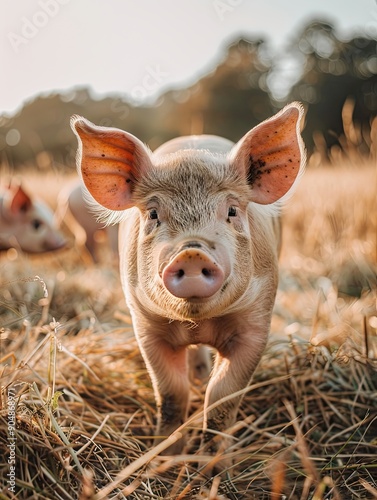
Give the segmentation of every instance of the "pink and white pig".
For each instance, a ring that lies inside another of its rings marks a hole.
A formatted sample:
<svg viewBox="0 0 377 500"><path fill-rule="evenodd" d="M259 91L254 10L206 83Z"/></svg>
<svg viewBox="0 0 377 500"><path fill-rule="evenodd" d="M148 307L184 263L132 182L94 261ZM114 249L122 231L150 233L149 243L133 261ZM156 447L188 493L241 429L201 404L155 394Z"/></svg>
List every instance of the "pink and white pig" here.
<svg viewBox="0 0 377 500"><path fill-rule="evenodd" d="M32 253L38 253L60 249L66 244L64 237L58 230L55 225L53 212L45 203L30 196L18 182L14 182L8 187L0 186L0 250L5 250L13 247L18 248L25 252Z"/></svg>
<svg viewBox="0 0 377 500"><path fill-rule="evenodd" d="M206 391L203 442L211 453L219 449L218 434L224 435L235 420L241 398L238 394L221 403L223 398L242 390L248 385L259 362L267 342L278 280L278 252L280 241L279 209L304 169L306 155L300 133L300 126L303 110L299 103L292 103L274 116L255 127L236 143L214 136L192 136L173 139L152 153L141 141L129 133L114 128L98 127L81 117L73 116L71 123L78 140L78 168L84 184L94 200L113 221L120 221L119 238L120 273L125 296L132 315L134 331L153 384L158 411L156 442L172 433L187 418L189 391L187 346L203 344L214 348L216 356ZM172 454L181 452L183 443L180 439L167 451ZM229 441L222 437L222 449Z"/></svg>
<svg viewBox="0 0 377 500"><path fill-rule="evenodd" d="M118 226L114 225L105 226L104 224L98 221L94 213L90 209L84 198L82 182L78 180L69 184L60 192L58 202L58 219L60 224L64 221L75 237L76 244L80 247L85 246L91 257L94 262L98 262L99 258L98 253L98 244L96 236L99 230L105 231L108 244L116 263L118 259Z"/></svg>

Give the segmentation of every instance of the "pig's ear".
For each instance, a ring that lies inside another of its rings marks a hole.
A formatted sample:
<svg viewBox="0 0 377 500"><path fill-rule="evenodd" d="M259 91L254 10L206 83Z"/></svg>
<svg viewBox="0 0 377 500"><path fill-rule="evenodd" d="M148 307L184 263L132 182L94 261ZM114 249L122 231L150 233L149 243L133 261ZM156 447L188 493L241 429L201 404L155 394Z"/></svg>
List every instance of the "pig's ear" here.
<svg viewBox="0 0 377 500"><path fill-rule="evenodd" d="M287 106L273 117L261 123L250 131L235 145L230 153L230 160L247 178L248 182L252 189L252 201L264 205L274 203L288 193L299 174L305 167L306 154L300 131L300 124L304 109L300 103L294 102Z"/></svg>
<svg viewBox="0 0 377 500"><path fill-rule="evenodd" d="M9 196L7 202L9 212L13 215L17 215L22 213L26 213L32 206L32 200L24 190L20 184L11 187L9 191Z"/></svg>
<svg viewBox="0 0 377 500"><path fill-rule="evenodd" d="M79 116L72 116L71 121L71 127L77 136L79 145L77 157L77 165L87 190L98 203L109 210L116 211L124 210L133 206L132 196L135 184L144 171L151 167L151 161L147 148L133 135L116 128L100 127Z"/></svg>

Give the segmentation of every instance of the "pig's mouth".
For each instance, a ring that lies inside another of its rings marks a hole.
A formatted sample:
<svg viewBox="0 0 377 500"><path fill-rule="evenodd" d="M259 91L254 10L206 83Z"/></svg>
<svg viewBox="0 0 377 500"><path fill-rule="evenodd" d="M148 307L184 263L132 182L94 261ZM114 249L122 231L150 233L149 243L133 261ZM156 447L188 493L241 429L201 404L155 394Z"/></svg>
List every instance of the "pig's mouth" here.
<svg viewBox="0 0 377 500"><path fill-rule="evenodd" d="M193 296L189 296L191 297L183 298L182 300L187 303L190 304L201 304L209 302L211 300L212 296L208 297L203 297Z"/></svg>

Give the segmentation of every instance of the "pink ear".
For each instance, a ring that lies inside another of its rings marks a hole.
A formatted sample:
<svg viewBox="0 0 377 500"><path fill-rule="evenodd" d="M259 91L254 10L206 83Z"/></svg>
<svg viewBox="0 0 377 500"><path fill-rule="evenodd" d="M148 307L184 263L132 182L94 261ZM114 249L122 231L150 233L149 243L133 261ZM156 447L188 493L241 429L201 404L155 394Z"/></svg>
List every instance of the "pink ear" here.
<svg viewBox="0 0 377 500"><path fill-rule="evenodd" d="M252 188L252 201L261 204L271 204L283 197L290 189L300 171L304 168L306 155L300 132L300 122L303 115L303 109L300 103L291 103L276 115L260 124L247 133L234 147L230 154L230 161L247 176L248 182Z"/></svg>
<svg viewBox="0 0 377 500"><path fill-rule="evenodd" d="M79 143L79 147L77 160L83 180L89 192L97 202L106 208L117 211L124 210L133 206L132 195L135 183L143 172L151 167L151 163L147 148L136 137L119 129L96 126L84 118L74 115L71 119L71 127L77 136Z"/></svg>
<svg viewBox="0 0 377 500"><path fill-rule="evenodd" d="M9 205L10 211L14 215L18 214L27 212L31 208L32 204L32 200L23 189L20 184L15 188L9 188L12 192L12 196L11 196Z"/></svg>

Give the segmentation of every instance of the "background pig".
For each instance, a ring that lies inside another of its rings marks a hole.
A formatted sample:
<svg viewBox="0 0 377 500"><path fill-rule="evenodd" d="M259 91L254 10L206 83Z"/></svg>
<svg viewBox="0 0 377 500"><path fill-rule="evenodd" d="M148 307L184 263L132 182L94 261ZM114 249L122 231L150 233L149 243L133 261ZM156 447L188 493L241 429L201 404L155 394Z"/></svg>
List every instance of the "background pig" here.
<svg viewBox="0 0 377 500"><path fill-rule="evenodd" d="M79 180L69 185L60 193L58 202L59 208L59 213L58 218L60 223L64 220L67 225L74 235L77 244L81 246L85 245L95 263L98 261L98 243L96 239L96 234L99 230L103 230L107 233L108 242L114 256L118 255L118 225L110 225L106 227L104 223L98 222L96 216L89 208L83 197L83 191L82 184Z"/></svg>
<svg viewBox="0 0 377 500"><path fill-rule="evenodd" d="M235 145L224 139L211 136L187 137L173 140L152 153L135 137L121 130L95 126L81 117L73 117L72 125L79 142L78 166L85 186L96 202L105 207L114 220L122 220L120 227L120 272L125 295L132 315L135 334L152 380L159 414L156 438L170 435L187 417L189 389L186 346L201 344L212 346L217 352L205 399L204 441L212 452L221 446L213 436L223 432L234 423L241 396L237 395L223 403L221 399L245 388L249 383L266 345L278 279L279 224L276 217L278 206L290 190L304 167L305 155L300 133L300 123L303 112L299 103L292 103L275 116L252 129ZM181 450L182 443L177 441L168 451L175 454Z"/></svg>
<svg viewBox="0 0 377 500"><path fill-rule="evenodd" d="M0 250L8 249L12 247L19 248L25 252L36 253L59 249L65 245L65 240L55 226L53 213L49 207L43 202L33 198L28 195L19 183L14 183L7 187L0 187Z"/></svg>

